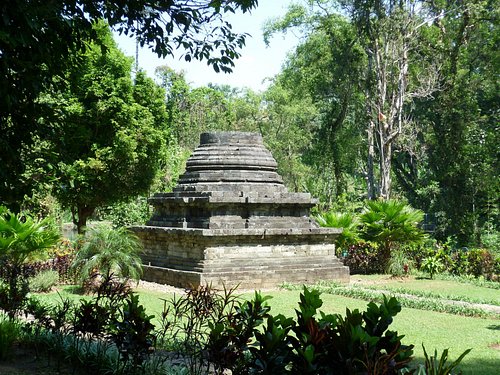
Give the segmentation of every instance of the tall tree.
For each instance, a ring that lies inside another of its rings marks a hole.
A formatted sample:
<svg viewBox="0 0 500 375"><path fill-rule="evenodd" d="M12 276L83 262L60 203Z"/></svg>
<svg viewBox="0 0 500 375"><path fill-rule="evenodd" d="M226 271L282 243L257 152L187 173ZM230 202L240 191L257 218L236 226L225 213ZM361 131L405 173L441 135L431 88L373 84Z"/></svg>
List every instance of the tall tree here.
<svg viewBox="0 0 500 375"><path fill-rule="evenodd" d="M267 41L275 33L299 28L304 34L304 39L289 58L276 82L298 101L309 99L317 112L316 123L308 129L313 133L312 143L308 148L303 161L317 171L316 180L327 181L322 192L315 192L331 201L346 191L346 173L355 174L358 144L361 130L356 124L360 122L357 118L361 115L360 107L362 96L360 81L365 59L364 52L357 39L355 29L347 18L334 12L325 2L321 2L320 7L312 7L313 1L309 1L310 7L299 5L292 5L284 17L273 20L266 25L264 36Z"/></svg>
<svg viewBox="0 0 500 375"><path fill-rule="evenodd" d="M437 88L436 76L434 66L427 61L419 58L418 53L421 28L433 20L424 13L421 1L413 0L341 0L341 4L349 13L368 58L364 82L365 86L368 141L368 194L371 198L378 196L388 200L391 194L393 149L405 126L410 124L410 109L415 98L430 96ZM377 158L379 163L379 185L375 186L373 163ZM420 75L412 80L411 69L419 71Z"/></svg>
<svg viewBox="0 0 500 375"><path fill-rule="evenodd" d="M49 154L42 155L52 162L54 174L53 190L62 205L70 209L79 232L83 230L88 219L98 207L111 204L146 192L159 166L159 154L168 136L164 103L164 92L142 73L138 73L134 83L131 78L132 61L118 50L106 25L100 24L96 27L100 43L93 44L79 57L82 63L66 72L67 85L61 90L53 89L42 96L40 100L50 108L50 113L45 113L40 120L52 123L53 134L46 136ZM107 51L103 52L100 46L105 46Z"/></svg>
<svg viewBox="0 0 500 375"><path fill-rule="evenodd" d="M426 184L433 186L432 197L424 189L417 189L417 199L425 202L426 209L437 214L438 223L438 237L443 239L452 235L463 245L478 242L481 227L487 222L498 223L500 166L498 155L499 133L498 108L500 99L497 75L499 69L498 20L500 4L498 0L481 1L431 2L428 9L436 18L426 37L431 41L427 53L439 62L440 90L431 98L418 102L415 113L425 126L423 134L427 149L427 159L419 160L418 168L424 171L416 182L421 185ZM409 186L413 183L407 179ZM409 169L408 162L405 169Z"/></svg>
<svg viewBox="0 0 500 375"><path fill-rule="evenodd" d="M257 0L178 0L166 1L144 0L115 0L111 1L95 0L4 0L0 5L0 113L0 203L15 207L30 190L33 181L20 179L27 165L21 156L32 147L33 141L51 131L49 123L41 124L36 121L42 102L37 100L40 93L48 87L54 85L54 77L62 74L69 67L79 64L77 52L85 51L88 41L99 41L92 26L100 19L106 20L111 27L119 32L136 36L141 45L147 44L160 56L173 55L178 48L186 61L194 59L205 60L217 71L229 72L239 56L239 49L244 45L246 35L235 34L223 15L240 10L246 12L257 5ZM66 80L60 79L58 85L64 85Z"/></svg>

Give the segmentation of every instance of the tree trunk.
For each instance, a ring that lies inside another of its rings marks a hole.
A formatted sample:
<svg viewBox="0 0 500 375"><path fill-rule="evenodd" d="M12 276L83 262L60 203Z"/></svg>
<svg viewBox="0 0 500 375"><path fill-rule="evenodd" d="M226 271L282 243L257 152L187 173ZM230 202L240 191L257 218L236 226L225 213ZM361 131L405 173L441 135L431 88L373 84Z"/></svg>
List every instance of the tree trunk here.
<svg viewBox="0 0 500 375"><path fill-rule="evenodd" d="M392 142L388 142L387 139L383 139L386 137L381 136L380 143L381 141L380 170L380 197L385 200L390 199L391 186L392 180L391 182L392 148Z"/></svg>
<svg viewBox="0 0 500 375"><path fill-rule="evenodd" d="M367 132L368 151L367 164L367 191L368 199L371 200L375 199L376 195L375 188L374 165L375 148L374 145L374 136L375 126L372 120L370 118L369 122L369 126Z"/></svg>
<svg viewBox="0 0 500 375"><path fill-rule="evenodd" d="M73 220L74 225L76 225L78 234L84 234L85 232L87 220L94 212L95 211L95 207L91 207L84 205L82 206L77 206L76 209L77 213L77 217L75 217L75 210L73 209L72 208Z"/></svg>

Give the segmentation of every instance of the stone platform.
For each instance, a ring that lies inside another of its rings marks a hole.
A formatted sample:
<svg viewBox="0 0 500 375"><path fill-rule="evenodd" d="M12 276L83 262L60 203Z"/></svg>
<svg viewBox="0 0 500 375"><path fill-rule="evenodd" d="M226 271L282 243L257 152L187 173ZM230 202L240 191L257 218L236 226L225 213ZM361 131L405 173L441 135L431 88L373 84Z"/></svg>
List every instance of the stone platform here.
<svg viewBox="0 0 500 375"><path fill-rule="evenodd" d="M132 228L139 236L143 242L145 250L143 257L145 280L185 287L209 284L216 286L235 286L256 289L276 286L284 282L299 283L312 283L319 280L332 280L349 281L349 271L335 256L334 240L341 230L330 228L320 228L309 216L309 211L316 203L308 193L294 193L288 192L276 170L277 164L257 133L217 132L201 134L199 146L188 160L186 169L172 193L157 193L148 200L154 207L153 215L146 225Z"/></svg>

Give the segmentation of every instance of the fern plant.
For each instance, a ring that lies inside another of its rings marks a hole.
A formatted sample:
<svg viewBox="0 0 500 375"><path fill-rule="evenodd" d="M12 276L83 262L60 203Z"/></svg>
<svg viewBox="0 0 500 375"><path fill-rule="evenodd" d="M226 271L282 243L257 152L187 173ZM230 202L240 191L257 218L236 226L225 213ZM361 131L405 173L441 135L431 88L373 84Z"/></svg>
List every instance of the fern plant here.
<svg viewBox="0 0 500 375"><path fill-rule="evenodd" d="M409 245L422 243L425 238L425 233L417 226L423 219L423 212L397 200L388 200L386 201L366 201L366 211L360 215L360 219L363 226L362 237L366 240L375 242L380 245L382 259L387 265L390 258L392 249L405 244Z"/></svg>
<svg viewBox="0 0 500 375"><path fill-rule="evenodd" d="M49 219L38 220L26 213L15 214L11 212L6 208L0 206L0 256L1 278L3 282L0 286L0 307L7 311L10 318L14 317L24 305L29 289L28 279L23 270L23 265L28 258L33 256L56 245L60 237L58 232L51 223Z"/></svg>
<svg viewBox="0 0 500 375"><path fill-rule="evenodd" d="M315 217L320 226L324 227L339 228L343 229L342 233L337 237L336 244L337 249L346 251L349 246L358 242L359 240L359 228L360 222L357 216L352 213L347 213L333 212L334 211L319 214Z"/></svg>
<svg viewBox="0 0 500 375"><path fill-rule="evenodd" d="M138 280L142 274L142 265L140 254L142 247L140 240L134 234L124 227L113 229L108 225L100 224L95 227L88 229L81 248L77 253L71 267L82 286L94 276L99 276L103 278L109 278L113 276L128 279Z"/></svg>
<svg viewBox="0 0 500 375"><path fill-rule="evenodd" d="M51 224L50 219L37 220L27 213L14 214L4 207L0 207L0 257L17 266L22 265L28 257L35 255L35 253L48 249L56 245L60 237L59 233Z"/></svg>

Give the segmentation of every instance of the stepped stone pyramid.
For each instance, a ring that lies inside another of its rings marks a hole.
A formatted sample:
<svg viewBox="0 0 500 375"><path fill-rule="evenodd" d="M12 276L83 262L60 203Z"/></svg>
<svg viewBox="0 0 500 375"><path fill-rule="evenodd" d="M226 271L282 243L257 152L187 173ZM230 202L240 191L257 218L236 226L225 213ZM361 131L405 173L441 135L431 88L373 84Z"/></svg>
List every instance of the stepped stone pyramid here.
<svg viewBox="0 0 500 375"><path fill-rule="evenodd" d="M171 193L157 193L148 200L154 207L153 215L146 225L132 228L142 240L145 250L143 256L145 280L184 287L211 284L217 287L222 285L256 289L276 286L284 282L297 283L311 283L321 280L349 281L349 271L335 256L334 240L342 230L333 228L320 228L309 215L310 208L316 203L308 193L290 193L277 172L277 163L263 143L261 135L257 133L225 132L201 133L200 143L187 162L186 170Z"/></svg>

